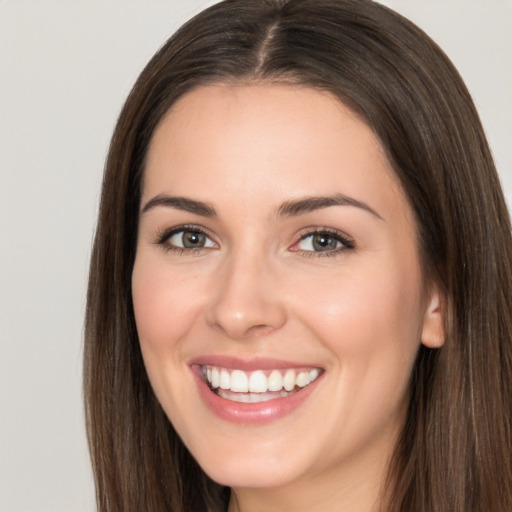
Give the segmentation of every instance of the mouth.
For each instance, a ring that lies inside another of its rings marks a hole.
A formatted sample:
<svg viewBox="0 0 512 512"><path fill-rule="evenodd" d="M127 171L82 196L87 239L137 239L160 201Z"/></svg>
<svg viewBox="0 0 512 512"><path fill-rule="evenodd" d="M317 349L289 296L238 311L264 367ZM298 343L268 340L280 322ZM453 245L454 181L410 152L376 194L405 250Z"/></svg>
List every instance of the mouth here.
<svg viewBox="0 0 512 512"><path fill-rule="evenodd" d="M200 372L202 379L213 393L220 397L234 402L247 403L258 403L286 397L296 394L314 382L322 374L322 369L314 367L310 368L261 369L248 372L240 369L232 369L211 365L200 365Z"/></svg>

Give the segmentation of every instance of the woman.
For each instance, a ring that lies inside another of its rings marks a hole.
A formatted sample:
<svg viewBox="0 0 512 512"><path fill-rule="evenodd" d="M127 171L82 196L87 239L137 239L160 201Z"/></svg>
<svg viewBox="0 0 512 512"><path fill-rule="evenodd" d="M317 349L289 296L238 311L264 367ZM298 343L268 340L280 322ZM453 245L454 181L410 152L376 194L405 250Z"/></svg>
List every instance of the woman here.
<svg viewBox="0 0 512 512"><path fill-rule="evenodd" d="M438 47L414 25L386 8L366 0L232 1L214 5L183 26L153 58L137 81L120 116L110 147L91 268L86 326L85 365L86 414L100 511L156 510L214 510L475 511L512 509L511 350L512 241L508 213L478 116L460 77Z"/></svg>

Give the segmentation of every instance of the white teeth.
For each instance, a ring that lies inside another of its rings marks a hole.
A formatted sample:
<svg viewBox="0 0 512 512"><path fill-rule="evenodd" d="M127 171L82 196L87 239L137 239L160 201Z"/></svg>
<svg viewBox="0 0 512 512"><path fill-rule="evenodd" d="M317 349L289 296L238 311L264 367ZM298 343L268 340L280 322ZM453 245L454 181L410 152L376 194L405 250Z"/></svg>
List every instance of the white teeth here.
<svg viewBox="0 0 512 512"><path fill-rule="evenodd" d="M295 374L294 370L289 369L286 373L283 380L283 385L285 390L287 391L291 391L295 386Z"/></svg>
<svg viewBox="0 0 512 512"><path fill-rule="evenodd" d="M276 392L280 392L279 396L287 396L299 388L304 388L320 376L320 370L316 368L299 371L292 369L282 370L274 369L269 373L262 370L258 370L251 372L246 372L238 369L230 370L213 366L204 366L202 370L203 376L212 389L218 389L218 394L228 399L243 402L258 402L276 398Z"/></svg>
<svg viewBox="0 0 512 512"><path fill-rule="evenodd" d="M268 388L267 379L265 375L262 371L256 371L251 374L249 378L248 389L251 392L256 392L261 393L266 392Z"/></svg>
<svg viewBox="0 0 512 512"><path fill-rule="evenodd" d="M290 396L294 392L287 392L282 390L277 397L275 393L270 392L260 393L236 393L229 390L225 390L219 389L217 394L221 397L232 401L246 403L257 403L272 400L276 398Z"/></svg>
<svg viewBox="0 0 512 512"><path fill-rule="evenodd" d="M218 368L214 367L213 367L211 371L211 380L209 379L207 374L207 378L211 385L214 389L218 388L220 384L220 377Z"/></svg>
<svg viewBox="0 0 512 512"><path fill-rule="evenodd" d="M243 371L239 370L233 370L231 374L230 389L235 392L247 393L249 390L249 384L247 375Z"/></svg>
<svg viewBox="0 0 512 512"><path fill-rule="evenodd" d="M230 375L228 371L224 369L223 368L220 372L220 376L219 385L220 388L225 390L230 389Z"/></svg>
<svg viewBox="0 0 512 512"><path fill-rule="evenodd" d="M301 372L297 375L296 380L296 385L302 388L306 386L310 383L309 372Z"/></svg>
<svg viewBox="0 0 512 512"><path fill-rule="evenodd" d="M282 389L283 385L283 379L281 374L282 373L277 370L273 370L269 376L267 385L269 391L279 391Z"/></svg>

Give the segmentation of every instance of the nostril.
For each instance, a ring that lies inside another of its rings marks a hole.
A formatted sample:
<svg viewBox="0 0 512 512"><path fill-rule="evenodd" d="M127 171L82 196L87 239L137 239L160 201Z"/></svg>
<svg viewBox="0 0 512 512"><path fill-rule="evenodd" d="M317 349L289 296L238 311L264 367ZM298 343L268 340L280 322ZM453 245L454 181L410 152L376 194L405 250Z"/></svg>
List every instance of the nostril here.
<svg viewBox="0 0 512 512"><path fill-rule="evenodd" d="M256 335L264 336L269 334L277 328L272 326L260 324L261 325L256 325L250 328L248 332L248 334L254 333Z"/></svg>
<svg viewBox="0 0 512 512"><path fill-rule="evenodd" d="M225 322L215 322L214 327L221 330L224 334L233 339L241 340L245 340L253 338L266 336L273 332L276 328L274 326L262 324L252 325L247 325L242 323L237 325L229 324Z"/></svg>

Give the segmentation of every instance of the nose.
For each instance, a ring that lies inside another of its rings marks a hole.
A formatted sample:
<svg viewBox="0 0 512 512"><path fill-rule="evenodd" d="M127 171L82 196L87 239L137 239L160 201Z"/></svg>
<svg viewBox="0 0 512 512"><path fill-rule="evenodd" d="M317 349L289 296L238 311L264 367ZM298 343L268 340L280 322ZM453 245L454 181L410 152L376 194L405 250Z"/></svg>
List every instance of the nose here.
<svg viewBox="0 0 512 512"><path fill-rule="evenodd" d="M271 265L261 257L240 254L234 255L223 262L222 270L216 275L210 302L207 311L207 322L213 328L220 330L231 339L240 341L268 334L284 325L286 321L286 310L283 298L279 292L279 281L276 275L271 270Z"/></svg>

